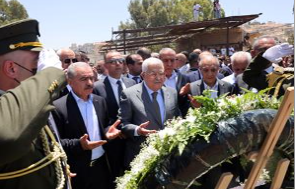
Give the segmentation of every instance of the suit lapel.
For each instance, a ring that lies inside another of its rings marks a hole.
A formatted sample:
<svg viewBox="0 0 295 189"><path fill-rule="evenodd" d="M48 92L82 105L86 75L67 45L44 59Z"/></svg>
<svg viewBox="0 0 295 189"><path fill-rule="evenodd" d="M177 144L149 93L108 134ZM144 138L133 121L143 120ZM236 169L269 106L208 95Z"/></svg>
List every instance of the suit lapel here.
<svg viewBox="0 0 295 189"><path fill-rule="evenodd" d="M164 98L165 111L164 120L164 122L167 118L169 113L168 110L170 110L170 104L171 106L170 100L171 102L171 96L165 87L162 87L162 94Z"/></svg>
<svg viewBox="0 0 295 189"><path fill-rule="evenodd" d="M198 88L200 89L200 93L198 94L202 95L204 90L205 90L205 86L203 80L202 80L200 84L201 85L197 85L200 86Z"/></svg>
<svg viewBox="0 0 295 189"><path fill-rule="evenodd" d="M69 119L72 119L74 124L76 125L82 134L81 136L86 133L88 134L83 118L81 114L78 106L76 101L73 96L72 93L69 93L67 99L68 115Z"/></svg>
<svg viewBox="0 0 295 189"><path fill-rule="evenodd" d="M225 92L224 83L222 83L219 79L218 82L218 96L223 95Z"/></svg>
<svg viewBox="0 0 295 189"><path fill-rule="evenodd" d="M183 74L177 73L177 77L176 86L176 90L179 91L181 87L182 75Z"/></svg>
<svg viewBox="0 0 295 189"><path fill-rule="evenodd" d="M94 97L93 95L93 104L96 112L99 125L99 128L102 138L106 138L104 134L103 123L104 123L102 119L103 115L101 115L105 112L102 112L102 108L100 106L102 105L100 105L98 100L95 95Z"/></svg>
<svg viewBox="0 0 295 189"><path fill-rule="evenodd" d="M131 80L129 80L124 77L122 77L123 83L125 84L126 88L128 88L132 86L133 84L129 81ZM130 77L130 79L131 79L131 78Z"/></svg>
<svg viewBox="0 0 295 189"><path fill-rule="evenodd" d="M111 84L107 76L104 81L106 93L107 97L108 95L107 99L109 99L108 102L109 103L113 104L113 107L117 109L119 108L117 102L113 91L112 88Z"/></svg>
<svg viewBox="0 0 295 189"><path fill-rule="evenodd" d="M136 95L140 101L145 102L145 100L150 100L148 99L147 99L146 94L143 93L144 88L143 90L144 87L142 83L139 85L141 85L140 88L137 89L137 91Z"/></svg>

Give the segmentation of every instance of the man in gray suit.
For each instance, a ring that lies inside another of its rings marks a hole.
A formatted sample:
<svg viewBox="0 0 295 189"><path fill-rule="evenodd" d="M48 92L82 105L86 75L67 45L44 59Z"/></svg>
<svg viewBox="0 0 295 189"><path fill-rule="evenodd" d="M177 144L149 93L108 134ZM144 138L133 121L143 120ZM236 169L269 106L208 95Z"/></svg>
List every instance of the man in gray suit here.
<svg viewBox="0 0 295 189"><path fill-rule="evenodd" d="M127 137L126 152L125 150L124 165L129 168L130 163L139 152L141 143L145 141L146 136L151 133L154 133L164 128L165 121L179 115L180 113L177 103L177 93L175 89L163 86L166 78L164 70L164 66L162 61L156 58L147 58L142 65L142 74L143 82L126 89L122 92L120 101L119 118L123 123L122 131Z"/></svg>

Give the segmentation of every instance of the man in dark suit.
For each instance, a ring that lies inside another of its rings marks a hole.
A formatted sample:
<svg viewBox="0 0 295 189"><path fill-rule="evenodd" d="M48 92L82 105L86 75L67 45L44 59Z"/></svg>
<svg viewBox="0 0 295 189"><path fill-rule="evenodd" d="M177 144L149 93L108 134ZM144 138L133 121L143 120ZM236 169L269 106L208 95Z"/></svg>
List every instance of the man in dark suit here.
<svg viewBox="0 0 295 189"><path fill-rule="evenodd" d="M108 115L107 108L104 98L91 94L93 89L94 75L91 67L86 63L82 62L78 62L68 67L67 76L68 82L72 89L72 91L67 95L55 101L56 113L55 117L59 133L62 140L62 144L68 156L68 163L70 164L72 172L77 173L77 176L72 179L72 184L74 189L93 189L95 188L106 189L110 188L110 174L104 149L102 145L105 144L107 139L112 139L116 137L121 133L115 127L119 124L117 123L110 127L107 133L105 135L105 129L108 123Z"/></svg>
<svg viewBox="0 0 295 189"><path fill-rule="evenodd" d="M143 63L143 68L142 76L144 80L142 83L133 86L123 91L121 96L120 103L119 117L123 124L122 132L127 136L126 151L124 161L125 166L129 167L131 162L135 156L139 153L141 144L149 133L153 133L164 128L165 121L179 115L179 111L177 103L177 94L176 90L169 87L164 87L165 76L164 67L162 61L156 58L148 58Z"/></svg>
<svg viewBox="0 0 295 189"><path fill-rule="evenodd" d="M102 81L99 81L94 84L94 88L93 93L102 97L105 98L109 111L108 118L109 116L109 125L113 124L118 118L117 118L119 106L119 99L121 91L126 88L130 87L136 84L134 80L123 76L123 65L125 61L122 54L115 51L113 51L106 54L105 59L105 67L108 71L109 75ZM112 180L114 181L116 177L120 176L124 173L123 160L125 144L125 139L121 138L116 139L111 141L106 145L106 150L107 150L110 163L112 171Z"/></svg>
<svg viewBox="0 0 295 189"><path fill-rule="evenodd" d="M187 93L189 91L190 95L189 96L192 106L197 108L201 106L202 105L190 96L197 96L202 95L205 89L212 90L211 94L211 98L215 98L219 96L227 93L231 94L233 90L233 86L231 84L224 81L218 79L217 76L219 70L219 66L218 59L211 55L209 55L202 58L199 65L199 68L203 77L202 79L191 83L187 85L189 89L185 92Z"/></svg>
<svg viewBox="0 0 295 189"><path fill-rule="evenodd" d="M129 72L127 75L127 77L132 79L137 83L143 82L142 81L142 79L140 75L142 71L142 64L143 60L141 56L138 54L131 54L126 57L126 64L128 68Z"/></svg>
<svg viewBox="0 0 295 189"><path fill-rule="evenodd" d="M164 83L165 86L168 87L174 88L177 92L179 92L181 88L185 85L190 82L188 77L185 75L176 70L176 53L173 49L169 48L163 48L159 53L159 57L162 61L163 62L165 71L166 79ZM182 96L178 96L178 103L181 113L182 117L185 117L187 113L189 106L189 101L186 95Z"/></svg>

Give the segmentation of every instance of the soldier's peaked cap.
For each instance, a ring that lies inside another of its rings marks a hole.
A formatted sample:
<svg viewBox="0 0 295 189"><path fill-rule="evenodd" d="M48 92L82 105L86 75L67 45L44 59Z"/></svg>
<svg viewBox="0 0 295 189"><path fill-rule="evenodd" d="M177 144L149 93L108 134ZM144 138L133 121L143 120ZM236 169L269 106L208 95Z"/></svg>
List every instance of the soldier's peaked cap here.
<svg viewBox="0 0 295 189"><path fill-rule="evenodd" d="M21 20L16 22L1 26L0 29L0 55L17 50L42 51L42 44L38 41L38 36L40 36L38 24L38 21L33 19L27 19L25 20Z"/></svg>

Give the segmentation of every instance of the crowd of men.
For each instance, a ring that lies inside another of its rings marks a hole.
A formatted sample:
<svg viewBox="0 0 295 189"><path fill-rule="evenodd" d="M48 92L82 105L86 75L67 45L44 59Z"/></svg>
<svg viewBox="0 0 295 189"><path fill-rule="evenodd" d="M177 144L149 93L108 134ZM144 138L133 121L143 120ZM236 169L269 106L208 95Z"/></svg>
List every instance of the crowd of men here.
<svg viewBox="0 0 295 189"><path fill-rule="evenodd" d="M226 62L221 58L208 51L197 49L190 53L185 51L177 53L174 49L165 48L153 53L148 48L142 48L133 54L125 55L116 51L111 51L105 54L103 59L92 64L85 52L75 52L70 49L61 49L56 52L42 49L42 45L38 41L38 22L34 20L28 20L0 28L6 36L0 37L0 89L3 93L0 103L0 114L1 124L0 145L5 154L0 156L0 188L54 188L59 184L61 188L88 189L96 188L103 189L115 188L115 178L121 176L130 168L130 163L139 152L142 144L148 135L165 128L165 121L177 117L185 117L189 108L202 108L202 104L196 101L193 96L202 95L205 89L211 90L210 97L215 98L221 95L238 95L244 92L243 88L257 92L270 86L266 77L276 70L279 64L284 67L293 67L294 61L291 56L294 52L293 46L288 44L277 44L276 38L269 36L262 36L253 43L253 49L250 53L241 51L235 52L230 58L230 62ZM53 163L32 172L22 170L34 164L52 152L55 148L59 148L59 156L54 159L49 159ZM273 90L272 95L283 96L285 87L294 85L294 80L286 79L277 92ZM8 173L20 170L25 173L8 179L4 176ZM283 63L288 56L290 63ZM49 125L48 129L43 131L44 125ZM54 136L51 140L47 135ZM73 178L66 178L68 174Z"/></svg>

